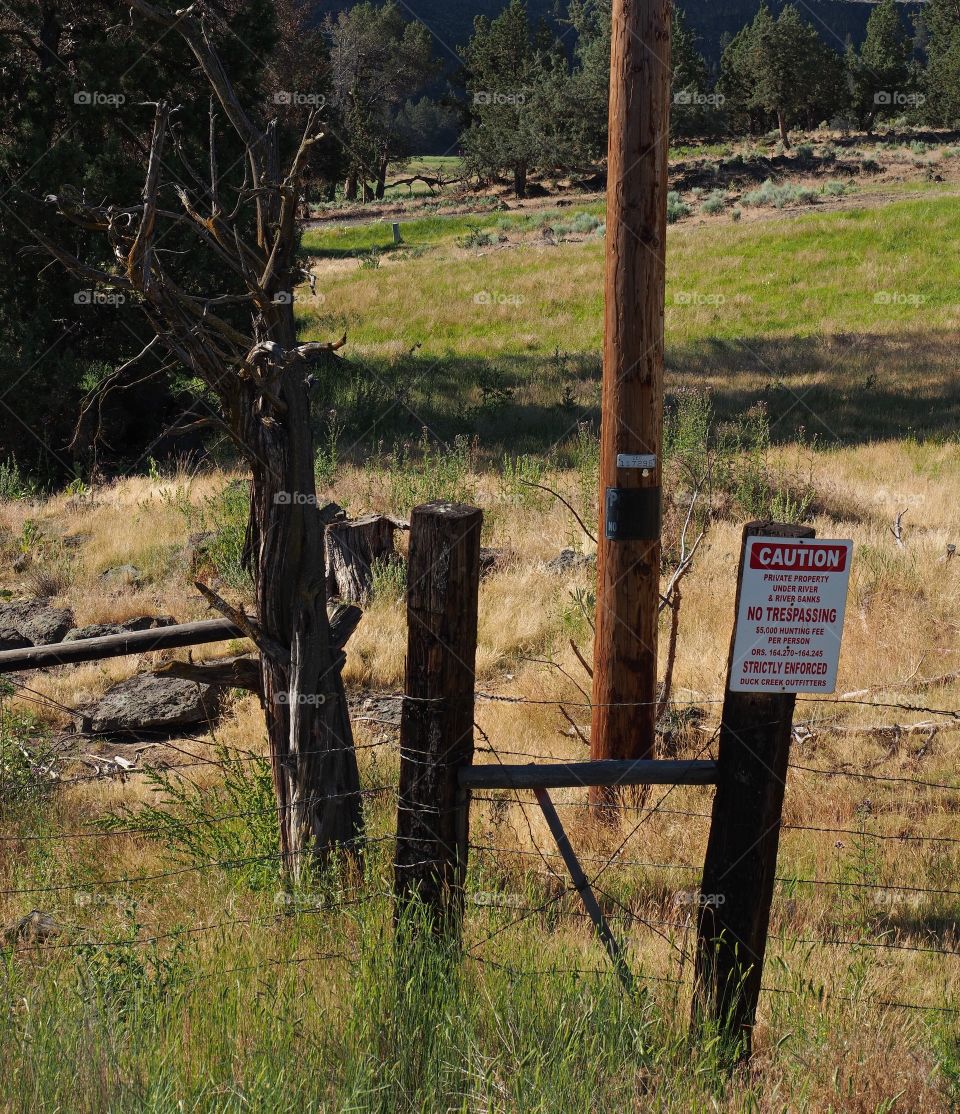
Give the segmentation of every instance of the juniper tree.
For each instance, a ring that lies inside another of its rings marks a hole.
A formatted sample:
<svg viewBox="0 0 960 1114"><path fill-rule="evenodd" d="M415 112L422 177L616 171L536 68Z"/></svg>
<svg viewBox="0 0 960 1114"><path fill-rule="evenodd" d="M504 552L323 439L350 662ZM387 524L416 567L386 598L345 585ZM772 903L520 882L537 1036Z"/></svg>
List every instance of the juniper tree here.
<svg viewBox="0 0 960 1114"><path fill-rule="evenodd" d="M327 20L326 31L330 41L334 109L338 111L344 134L348 135L346 197L352 201L361 189L364 200L383 197L389 164L413 153L405 143L407 134L397 123L408 102L428 85L437 72L430 33L421 22L407 20L397 5L391 2L379 5L368 0Z"/></svg>
<svg viewBox="0 0 960 1114"><path fill-rule="evenodd" d="M64 189L48 197L48 204L65 222L59 230L35 229L35 238L71 276L91 286L122 293L139 312L152 334L140 357L162 352L165 368L184 367L219 404L219 421L247 460L252 478L244 561L254 580L255 615L248 615L199 581L199 591L248 635L260 651L261 689L277 798L282 855L295 876L317 855L325 856L338 846L354 847L361 828L358 772L337 651L332 647L326 605L323 523L317 504L309 393L312 369L333 359L337 341L298 343L292 293L305 276L298 257L298 214L310 152L324 138L319 107L308 108L299 140L284 158L280 127L270 105L239 95L217 46L217 10L200 0L177 12L145 0L124 0L145 33L179 39L212 93L204 162L194 161L178 140L176 105L161 96L154 105L151 132L143 140L145 168L138 193L108 196ZM175 236L190 244L190 257L205 257L218 278L201 290L186 282L184 253L169 248ZM93 252L70 229L80 229L106 246L107 252ZM240 150L237 160L225 158L230 147Z"/></svg>
<svg viewBox="0 0 960 1114"><path fill-rule="evenodd" d="M927 36L927 52L928 62L924 83L927 99L928 117L937 125L954 128L960 125L960 2L956 0L930 0L922 13L922 24Z"/></svg>
<svg viewBox="0 0 960 1114"><path fill-rule="evenodd" d="M751 25L740 32L729 44L722 59L720 88L733 115L751 119L754 113L775 121L784 147L790 148L789 129L800 124L811 127L820 119L834 115L846 100L843 60L826 45L813 27L803 21L794 5L785 6L775 21L767 5L763 3Z"/></svg>
<svg viewBox="0 0 960 1114"><path fill-rule="evenodd" d="M865 38L859 50L851 49L847 55L852 91L851 95L852 107L860 125L871 131L876 120L903 114L912 85L911 63L912 45L900 16L896 0L882 0L871 13L867 25Z"/></svg>

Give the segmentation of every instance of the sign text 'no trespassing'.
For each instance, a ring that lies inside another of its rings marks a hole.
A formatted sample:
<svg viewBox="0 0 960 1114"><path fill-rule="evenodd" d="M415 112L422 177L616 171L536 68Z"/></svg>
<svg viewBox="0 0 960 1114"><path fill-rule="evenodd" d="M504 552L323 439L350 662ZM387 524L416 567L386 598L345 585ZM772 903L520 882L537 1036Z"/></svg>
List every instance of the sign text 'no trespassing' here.
<svg viewBox="0 0 960 1114"><path fill-rule="evenodd" d="M832 693L835 689L852 553L852 541L753 537L746 541L730 683L731 691Z"/></svg>

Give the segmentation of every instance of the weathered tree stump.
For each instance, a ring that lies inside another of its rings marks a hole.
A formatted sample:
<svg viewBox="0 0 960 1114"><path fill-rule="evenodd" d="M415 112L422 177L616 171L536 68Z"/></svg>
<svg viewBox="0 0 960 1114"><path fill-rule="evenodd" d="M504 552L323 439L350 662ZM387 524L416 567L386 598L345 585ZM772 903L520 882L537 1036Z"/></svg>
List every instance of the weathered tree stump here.
<svg viewBox="0 0 960 1114"><path fill-rule="evenodd" d="M396 529L406 528L406 523L387 515L371 514L352 520L333 522L326 527L326 556L327 596L349 603L364 603L370 595L373 583L373 568L376 563L398 559L394 541Z"/></svg>

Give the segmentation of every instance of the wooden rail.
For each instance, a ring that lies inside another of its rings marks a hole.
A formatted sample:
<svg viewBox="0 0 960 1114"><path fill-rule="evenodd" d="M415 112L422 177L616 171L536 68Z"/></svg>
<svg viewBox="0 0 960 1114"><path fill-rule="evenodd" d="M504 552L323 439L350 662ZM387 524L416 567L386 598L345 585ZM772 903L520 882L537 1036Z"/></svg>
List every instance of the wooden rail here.
<svg viewBox="0 0 960 1114"><path fill-rule="evenodd" d="M142 653L158 650L177 648L245 637L244 632L228 619L214 619L151 629L0 652L0 674Z"/></svg>
<svg viewBox="0 0 960 1114"><path fill-rule="evenodd" d="M715 784L717 780L717 763L709 760L599 760L581 762L546 764L463 766L458 773L460 787L472 789L538 789L628 785Z"/></svg>

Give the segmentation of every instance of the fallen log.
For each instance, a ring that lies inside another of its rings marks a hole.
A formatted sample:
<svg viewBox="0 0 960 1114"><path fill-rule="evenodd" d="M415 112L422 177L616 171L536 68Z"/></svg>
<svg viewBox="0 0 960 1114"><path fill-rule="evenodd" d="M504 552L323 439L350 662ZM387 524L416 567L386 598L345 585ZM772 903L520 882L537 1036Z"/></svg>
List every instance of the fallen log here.
<svg viewBox="0 0 960 1114"><path fill-rule="evenodd" d="M244 637L243 632L229 620L221 618L146 630L30 647L0 652L0 674L89 661L222 641Z"/></svg>

